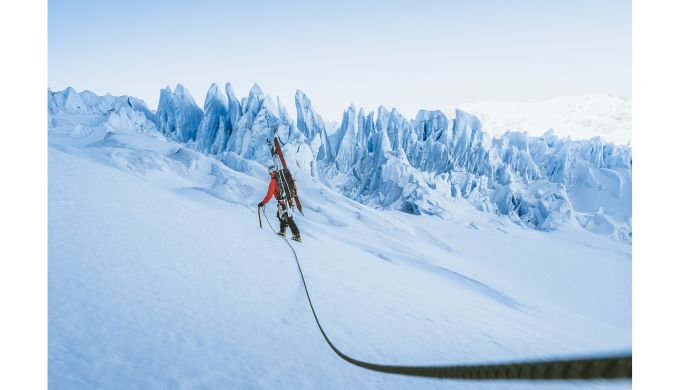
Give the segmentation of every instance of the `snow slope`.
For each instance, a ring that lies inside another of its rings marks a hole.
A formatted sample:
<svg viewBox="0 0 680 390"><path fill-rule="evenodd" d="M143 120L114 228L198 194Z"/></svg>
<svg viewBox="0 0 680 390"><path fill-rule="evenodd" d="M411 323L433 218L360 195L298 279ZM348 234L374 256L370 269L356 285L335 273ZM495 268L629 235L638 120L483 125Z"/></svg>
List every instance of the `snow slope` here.
<svg viewBox="0 0 680 390"><path fill-rule="evenodd" d="M249 149L249 159L228 150L215 159L165 137L133 105L117 104L104 111L49 112L49 382L55 388L478 388L481 383L465 381L454 382L380 374L349 365L334 355L316 329L289 248L269 230L258 226L255 206L265 193L267 174L254 149ZM547 233L511 223L506 217L479 211L464 202L454 203L450 216L413 215L394 210L378 210L345 197L329 188L321 177L305 174L304 154L292 153L297 144L285 145L299 182L306 216L296 216L305 243L295 244L323 325L337 346L355 358L387 364L448 364L628 351L631 347L631 247L571 225ZM630 381L578 383L484 382L489 388L629 388ZM276 222L271 205L266 211L269 221Z"/></svg>
<svg viewBox="0 0 680 390"><path fill-rule="evenodd" d="M591 96L568 96L553 98L545 101L528 103L520 102L501 102L491 101L463 104L457 107L480 117L485 129L494 135L499 136L508 130L519 131L524 131L534 136L539 136L553 128L558 136L576 139L589 139L595 136L599 136L609 141L620 145L624 145L630 142L632 133L631 102L629 98L606 95L593 95Z"/></svg>

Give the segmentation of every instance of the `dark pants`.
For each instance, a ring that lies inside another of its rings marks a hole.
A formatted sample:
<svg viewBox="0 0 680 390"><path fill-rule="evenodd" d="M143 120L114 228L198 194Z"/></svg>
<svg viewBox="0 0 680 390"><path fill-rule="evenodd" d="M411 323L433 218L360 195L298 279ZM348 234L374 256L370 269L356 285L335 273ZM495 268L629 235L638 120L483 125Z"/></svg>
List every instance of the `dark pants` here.
<svg viewBox="0 0 680 390"><path fill-rule="evenodd" d="M288 214L283 206L279 204L278 208L277 217L280 222L280 232L285 234L286 227L290 226L290 228L294 236L299 236L300 234L299 230L296 225L292 217L288 215Z"/></svg>

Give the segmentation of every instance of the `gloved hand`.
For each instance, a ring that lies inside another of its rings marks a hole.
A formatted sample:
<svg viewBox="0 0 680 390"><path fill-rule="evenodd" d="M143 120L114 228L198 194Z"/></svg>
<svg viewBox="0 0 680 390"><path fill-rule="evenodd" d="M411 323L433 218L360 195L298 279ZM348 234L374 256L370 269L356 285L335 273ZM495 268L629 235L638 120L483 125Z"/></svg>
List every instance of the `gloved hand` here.
<svg viewBox="0 0 680 390"><path fill-rule="evenodd" d="M258 205L258 207L263 207L264 205L261 201Z"/></svg>

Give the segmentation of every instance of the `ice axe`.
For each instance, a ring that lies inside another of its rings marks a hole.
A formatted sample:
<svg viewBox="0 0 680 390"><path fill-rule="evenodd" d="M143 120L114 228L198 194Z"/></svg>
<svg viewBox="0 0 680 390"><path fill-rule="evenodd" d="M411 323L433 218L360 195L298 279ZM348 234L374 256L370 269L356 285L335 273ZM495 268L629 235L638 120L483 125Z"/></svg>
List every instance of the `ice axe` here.
<svg viewBox="0 0 680 390"><path fill-rule="evenodd" d="M262 227L260 212L260 208L262 207L258 206L258 219L260 227L261 229Z"/></svg>

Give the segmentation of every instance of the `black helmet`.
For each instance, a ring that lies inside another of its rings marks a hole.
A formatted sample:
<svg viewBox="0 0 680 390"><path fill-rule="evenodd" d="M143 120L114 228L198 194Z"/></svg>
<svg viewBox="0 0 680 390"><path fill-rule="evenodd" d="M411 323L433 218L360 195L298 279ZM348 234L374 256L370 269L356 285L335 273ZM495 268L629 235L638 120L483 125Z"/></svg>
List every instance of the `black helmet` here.
<svg viewBox="0 0 680 390"><path fill-rule="evenodd" d="M276 170L276 167L273 165L272 165L268 167L268 170L269 174L273 174Z"/></svg>

